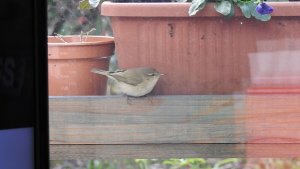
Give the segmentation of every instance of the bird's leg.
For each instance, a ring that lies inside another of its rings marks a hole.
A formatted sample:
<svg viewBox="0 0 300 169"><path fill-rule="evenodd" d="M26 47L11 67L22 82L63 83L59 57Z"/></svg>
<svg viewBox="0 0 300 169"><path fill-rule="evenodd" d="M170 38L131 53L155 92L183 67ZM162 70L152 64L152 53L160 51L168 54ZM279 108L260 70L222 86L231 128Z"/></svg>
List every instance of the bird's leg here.
<svg viewBox="0 0 300 169"><path fill-rule="evenodd" d="M148 94L143 96L137 97L128 96L126 95L127 100L127 104L130 105L132 105L132 100L135 99L144 99L144 98L149 100L152 106L153 102L153 95L150 95Z"/></svg>
<svg viewBox="0 0 300 169"><path fill-rule="evenodd" d="M128 105L132 105L132 97L126 95L126 101Z"/></svg>
<svg viewBox="0 0 300 169"><path fill-rule="evenodd" d="M148 102L149 100L152 106L153 104L153 95L150 93L149 93L145 95L140 97L140 98L144 98L148 100Z"/></svg>
<svg viewBox="0 0 300 169"><path fill-rule="evenodd" d="M156 93L157 91L156 90L152 90L151 92L147 94L148 98L150 101L153 106L153 104L154 96L158 95Z"/></svg>
<svg viewBox="0 0 300 169"><path fill-rule="evenodd" d="M153 95L149 94L147 95L146 96L150 102L152 106L153 104Z"/></svg>

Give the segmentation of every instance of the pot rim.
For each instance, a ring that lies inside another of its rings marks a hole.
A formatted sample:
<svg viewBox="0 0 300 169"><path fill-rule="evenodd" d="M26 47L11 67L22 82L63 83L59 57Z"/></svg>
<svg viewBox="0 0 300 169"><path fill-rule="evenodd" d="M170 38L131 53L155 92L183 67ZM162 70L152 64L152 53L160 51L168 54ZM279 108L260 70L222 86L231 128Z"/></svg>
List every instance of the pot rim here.
<svg viewBox="0 0 300 169"><path fill-rule="evenodd" d="M85 46L90 45L88 46L94 45L109 44L113 44L114 42L114 37L106 36L97 36L89 35L88 37L96 38L98 39L99 37L99 40L96 40L92 42L72 42L66 43L62 41L62 42L58 43L54 42L56 43L48 42L48 46ZM62 36L65 38L79 37L79 35L65 35L67 36ZM48 36L48 40L50 38L57 38L54 36Z"/></svg>
<svg viewBox="0 0 300 169"><path fill-rule="evenodd" d="M224 17L215 11L214 7L214 3L208 3L203 10L199 12L194 16L188 16L188 10L191 4L192 3L182 3L178 2L162 3L121 3L109 2L105 1L101 6L101 15L108 16L141 17ZM271 16L300 16L300 2L267 2L275 9ZM243 16L241 10L236 7L235 12L235 16Z"/></svg>

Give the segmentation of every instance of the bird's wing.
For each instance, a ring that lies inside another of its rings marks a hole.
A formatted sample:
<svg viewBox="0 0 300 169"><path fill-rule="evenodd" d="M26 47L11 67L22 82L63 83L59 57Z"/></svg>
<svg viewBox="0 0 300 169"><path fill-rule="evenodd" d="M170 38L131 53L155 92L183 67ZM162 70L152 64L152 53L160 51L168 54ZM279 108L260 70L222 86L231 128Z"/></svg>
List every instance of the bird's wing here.
<svg viewBox="0 0 300 169"><path fill-rule="evenodd" d="M121 70L123 71L113 72L115 73L110 73L110 77L111 76L117 80L121 82L122 82L132 85L136 86L141 83L142 83L143 79L139 74L137 74L130 72L130 75L128 71L131 71L129 70Z"/></svg>
<svg viewBox="0 0 300 169"><path fill-rule="evenodd" d="M94 68L90 70L92 71L91 72L98 74L104 75L107 76L108 75L108 71L102 70L103 69Z"/></svg>

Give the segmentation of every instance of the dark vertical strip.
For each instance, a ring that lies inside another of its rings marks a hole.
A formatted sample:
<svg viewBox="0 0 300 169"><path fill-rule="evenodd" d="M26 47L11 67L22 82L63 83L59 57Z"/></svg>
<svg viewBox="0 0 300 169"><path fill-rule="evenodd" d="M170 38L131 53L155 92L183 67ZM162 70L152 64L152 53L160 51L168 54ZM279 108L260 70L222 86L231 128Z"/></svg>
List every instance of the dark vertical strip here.
<svg viewBox="0 0 300 169"><path fill-rule="evenodd" d="M48 71L47 58L47 15L46 11L47 7L47 0L34 0L34 33L35 37L34 41L35 53L35 100L35 105L37 116L36 115L35 138L35 160L36 158L35 167L37 169L45 169L49 168L49 151L48 120L48 76L47 69Z"/></svg>

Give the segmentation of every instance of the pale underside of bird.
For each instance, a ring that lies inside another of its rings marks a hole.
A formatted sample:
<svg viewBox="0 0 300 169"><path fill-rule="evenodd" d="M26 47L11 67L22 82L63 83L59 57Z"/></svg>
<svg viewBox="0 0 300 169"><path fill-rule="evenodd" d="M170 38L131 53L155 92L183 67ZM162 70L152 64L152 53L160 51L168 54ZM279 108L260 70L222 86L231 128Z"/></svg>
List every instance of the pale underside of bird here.
<svg viewBox="0 0 300 169"><path fill-rule="evenodd" d="M112 71L107 71L95 68L92 69L91 72L103 75L108 77L116 82L117 86L122 93L128 95L128 96L139 97L144 96L151 92L156 84L159 78L162 74L161 74L153 68L144 67L140 67L138 68L127 69Z"/></svg>

